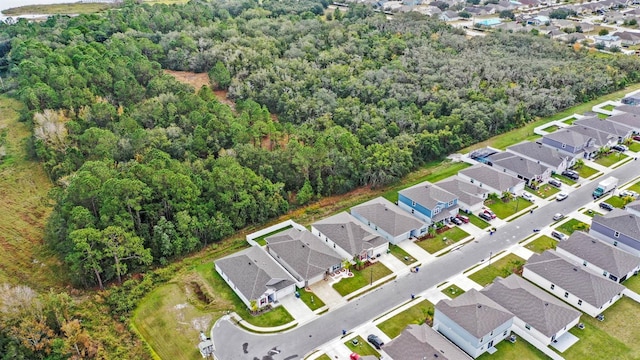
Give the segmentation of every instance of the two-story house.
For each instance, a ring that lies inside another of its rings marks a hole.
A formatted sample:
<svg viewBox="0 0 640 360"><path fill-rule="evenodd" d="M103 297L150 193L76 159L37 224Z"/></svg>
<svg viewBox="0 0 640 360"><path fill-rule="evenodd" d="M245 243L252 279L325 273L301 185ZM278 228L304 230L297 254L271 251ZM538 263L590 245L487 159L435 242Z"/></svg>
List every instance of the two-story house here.
<svg viewBox="0 0 640 360"><path fill-rule="evenodd" d="M578 125L576 124L566 129L577 132L594 139L594 145L599 148L609 148L617 144L618 144L619 140L618 136L604 131L597 130L590 126Z"/></svg>
<svg viewBox="0 0 640 360"><path fill-rule="evenodd" d="M607 119L608 121L623 125L628 127L632 129L635 134L640 133L640 107L636 105L623 105L615 108L615 114Z"/></svg>
<svg viewBox="0 0 640 360"><path fill-rule="evenodd" d="M459 209L457 196L429 182L424 182L412 187L402 190L398 194L398 206L430 224L433 224L444 221L448 221L448 219L457 215Z"/></svg>
<svg viewBox="0 0 640 360"><path fill-rule="evenodd" d="M592 220L592 224L589 231L589 234L603 241L619 248L636 256L640 256L640 217L620 209L615 209L603 215L596 215Z"/></svg>
<svg viewBox="0 0 640 360"><path fill-rule="evenodd" d="M633 134L633 129L626 125L607 119L601 119L597 117L589 117L574 122L574 125L586 127L594 129L604 133L609 134L614 138L617 143L621 143L625 141L630 138Z"/></svg>
<svg viewBox="0 0 640 360"><path fill-rule="evenodd" d="M435 306L435 311L433 321L433 329L439 332L472 357L476 358L486 352L495 350L494 346L504 339L510 334L514 319L514 315L508 310L475 289L471 289L458 297L450 300L441 300Z"/></svg>
<svg viewBox="0 0 640 360"><path fill-rule="evenodd" d="M518 178L501 171L499 171L490 166L482 164L477 164L465 169L458 171L458 178L482 188L491 191L489 192L500 196L507 191L513 194L519 194L524 190L525 182Z"/></svg>
<svg viewBox="0 0 640 360"><path fill-rule="evenodd" d="M551 168L553 172L560 173L570 167L575 163L575 159L567 154L561 153L558 149L549 147L535 142L526 141L506 148L507 151L535 161L540 164Z"/></svg>
<svg viewBox="0 0 640 360"><path fill-rule="evenodd" d="M539 183L545 182L552 176L552 170L551 168L537 162L513 153L511 152L500 152L489 156L487 159L487 164L498 170L524 180L526 185L530 185L534 182Z"/></svg>
<svg viewBox="0 0 640 360"><path fill-rule="evenodd" d="M544 135L541 140L542 144L552 147L574 158L583 158L590 159L595 157L599 148L595 143L595 139L579 132L574 131L569 128L563 128L548 134Z"/></svg>
<svg viewBox="0 0 640 360"><path fill-rule="evenodd" d="M540 254L535 254L528 259L527 263L524 267L522 276L542 288L569 304L593 317L597 316L621 298L625 287L613 281L585 270L579 265L573 264L550 249Z"/></svg>
<svg viewBox="0 0 640 360"><path fill-rule="evenodd" d="M576 231L570 236L568 240L558 242L556 249L556 253L566 258L574 263L582 265L586 269L611 280L621 283L638 272L640 269L640 258L603 242L588 234L580 231Z"/></svg>
<svg viewBox="0 0 640 360"><path fill-rule="evenodd" d="M437 182L436 185L458 197L458 204L460 209L467 212L476 212L482 208L486 199L491 192L487 189L463 180L456 176L453 176Z"/></svg>
<svg viewBox="0 0 640 360"><path fill-rule="evenodd" d="M391 341L385 344L384 351L394 360L422 360L426 359L459 360L472 360L468 355L426 324L419 325L415 324L411 324L404 329L400 335Z"/></svg>
<svg viewBox="0 0 640 360"><path fill-rule="evenodd" d="M371 229L385 237L390 243L395 244L412 237L419 237L427 232L428 226L425 222L403 210L383 197L379 197L354 207L350 211L351 215L367 226Z"/></svg>

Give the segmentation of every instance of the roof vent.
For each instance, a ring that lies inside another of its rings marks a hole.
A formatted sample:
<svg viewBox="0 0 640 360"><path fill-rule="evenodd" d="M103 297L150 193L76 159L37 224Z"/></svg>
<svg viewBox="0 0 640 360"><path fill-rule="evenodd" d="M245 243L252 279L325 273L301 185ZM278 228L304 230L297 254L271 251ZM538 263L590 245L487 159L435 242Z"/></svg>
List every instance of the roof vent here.
<svg viewBox="0 0 640 360"><path fill-rule="evenodd" d="M573 268L573 270L577 272L577 268Z"/></svg>
<svg viewBox="0 0 640 360"><path fill-rule="evenodd" d="M479 309L483 306L480 304L478 304L477 307Z"/></svg>
<svg viewBox="0 0 640 360"><path fill-rule="evenodd" d="M591 240L593 241L591 242L595 244L597 242L595 240Z"/></svg>
<svg viewBox="0 0 640 360"><path fill-rule="evenodd" d="M345 228L345 226L343 225L341 225L341 228Z"/></svg>
<svg viewBox="0 0 640 360"><path fill-rule="evenodd" d="M545 305L545 307L549 305L549 303L547 302L543 305Z"/></svg>
<svg viewBox="0 0 640 360"><path fill-rule="evenodd" d="M251 261L250 263L249 261L248 265L252 265Z"/></svg>

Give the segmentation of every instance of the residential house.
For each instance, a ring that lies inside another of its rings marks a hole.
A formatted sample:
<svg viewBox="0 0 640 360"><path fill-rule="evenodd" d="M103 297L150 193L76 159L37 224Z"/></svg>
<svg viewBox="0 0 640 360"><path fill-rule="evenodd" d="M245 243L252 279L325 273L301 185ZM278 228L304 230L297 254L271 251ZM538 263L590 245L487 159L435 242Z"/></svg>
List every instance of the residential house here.
<svg viewBox="0 0 640 360"><path fill-rule="evenodd" d="M276 305L279 299L295 292L295 280L279 264L260 247L252 247L214 261L215 269L249 309L260 308L270 305Z"/></svg>
<svg viewBox="0 0 640 360"><path fill-rule="evenodd" d="M579 27L581 32L585 33L590 32L595 30L595 25L590 23L584 22L579 22L577 25L577 27Z"/></svg>
<svg viewBox="0 0 640 360"><path fill-rule="evenodd" d="M501 29L499 30L510 32L529 32L531 29L531 27L527 27L525 23L521 23L510 21L512 22L504 22L500 24L495 26L496 29Z"/></svg>
<svg viewBox="0 0 640 360"><path fill-rule="evenodd" d="M547 16L540 15L531 18L527 20L527 24L529 25L538 26L546 25L546 24L550 23L550 18Z"/></svg>
<svg viewBox="0 0 640 360"><path fill-rule="evenodd" d="M351 208L350 212L352 216L387 239L390 243L395 244L412 237L418 237L426 233L428 229L428 225L416 217L399 208L399 207L382 197L378 197L362 204Z"/></svg>
<svg viewBox="0 0 640 360"><path fill-rule="evenodd" d="M600 36L595 36L594 39L596 45L600 44L606 48L610 48L615 46L620 48L621 44L621 40L618 36L608 35L602 35Z"/></svg>
<svg viewBox="0 0 640 360"><path fill-rule="evenodd" d="M419 12L424 15L433 16L439 16L442 12L443 11L439 8L435 6L420 6L420 8Z"/></svg>
<svg viewBox="0 0 640 360"><path fill-rule="evenodd" d="M557 26L562 30L567 29L570 31L574 31L577 24L578 23L570 20L560 19L555 19L551 21L553 22L552 23Z"/></svg>
<svg viewBox="0 0 640 360"><path fill-rule="evenodd" d="M612 34L615 36L619 37L621 42L622 47L623 46L633 46L639 44L640 44L640 33L628 31L619 31Z"/></svg>
<svg viewBox="0 0 640 360"><path fill-rule="evenodd" d="M594 129L594 128L586 126L576 124L577 120L573 126L568 127L567 129L577 132L590 137L594 139L594 145L600 148L610 148L618 143L618 136L614 135L610 133Z"/></svg>
<svg viewBox="0 0 640 360"><path fill-rule="evenodd" d="M575 131L569 128L563 128L543 136L541 142L545 145L560 150L560 152L575 158L583 157L589 159L593 158L597 154L598 148L595 144L595 140L591 137Z"/></svg>
<svg viewBox="0 0 640 360"><path fill-rule="evenodd" d="M547 31L546 34L549 38L556 39L562 38L566 35L568 34L564 32L564 31L556 29L556 30Z"/></svg>
<svg viewBox="0 0 640 360"><path fill-rule="evenodd" d="M622 100L622 104L635 106L640 105L640 94L636 93L633 93L635 94L625 96ZM629 111L620 109L620 110L634 113L638 113L634 111ZM623 107L619 107L615 109L617 110Z"/></svg>
<svg viewBox="0 0 640 360"><path fill-rule="evenodd" d="M509 311L477 290L473 289L451 300L441 300L435 306L435 312L433 320L433 328L439 332L472 357L476 358L485 352L495 350L494 346L509 335L514 321L514 315Z"/></svg>
<svg viewBox="0 0 640 360"><path fill-rule="evenodd" d="M375 233L351 215L345 212L342 212L335 215L312 224L312 233L316 235L328 245L337 251L343 259L356 259L363 261L377 257L387 252L389 241L379 234Z"/></svg>
<svg viewBox="0 0 640 360"><path fill-rule="evenodd" d="M640 133L640 107L635 106L631 105L624 105L616 107L615 111L625 111L607 118L608 121L617 123L631 128L633 132L637 134ZM640 98L639 100L638 104L640 104Z"/></svg>
<svg viewBox="0 0 640 360"><path fill-rule="evenodd" d="M497 277L493 283L480 290L483 294L513 313L515 317L512 330L529 340L531 336L544 345L547 346L561 337L579 322L581 313L516 274L513 274L506 278Z"/></svg>
<svg viewBox="0 0 640 360"><path fill-rule="evenodd" d="M404 329L400 335L391 341L385 344L384 351L394 360L422 360L426 359L457 360L469 360L472 358L426 324L419 325L415 324L411 324Z"/></svg>
<svg viewBox="0 0 640 360"><path fill-rule="evenodd" d="M524 157L537 162L537 163L551 168L553 172L560 173L570 167L575 163L575 159L567 154L561 153L558 149L549 147L535 142L526 141L521 143L507 147L507 151Z"/></svg>
<svg viewBox="0 0 640 360"><path fill-rule="evenodd" d="M446 222L450 218L457 215L459 207L457 196L429 182L424 182L412 187L402 190L398 194L398 206L430 224L434 224L442 221Z"/></svg>
<svg viewBox="0 0 640 360"><path fill-rule="evenodd" d="M619 209L615 209L603 215L595 215L592 220L589 234L603 241L619 248L636 256L640 256L640 217L626 211Z"/></svg>
<svg viewBox="0 0 640 360"><path fill-rule="evenodd" d="M520 4L519 9L530 8L535 7L540 5L541 1L542 0L518 0L518 1Z"/></svg>
<svg viewBox="0 0 640 360"><path fill-rule="evenodd" d="M506 192L509 192L513 194L520 194L524 189L525 181L524 181L506 173L499 171L490 166L482 164L478 164L458 172L458 177L463 180L488 190L493 193L499 196Z"/></svg>
<svg viewBox="0 0 640 360"><path fill-rule="evenodd" d="M581 33L573 32L575 33L566 33L556 38L557 40L572 44L578 42L582 41L586 39L585 35Z"/></svg>
<svg viewBox="0 0 640 360"><path fill-rule="evenodd" d="M576 231L570 236L568 240L558 242L556 249L557 254L561 255L575 263L580 264L586 269L611 280L621 283L638 272L640 269L640 258L603 242L588 234L580 231Z"/></svg>
<svg viewBox="0 0 640 360"><path fill-rule="evenodd" d="M460 18L460 16L456 12L449 10L442 12L439 17L442 20L446 22L450 22L459 20Z"/></svg>
<svg viewBox="0 0 640 360"><path fill-rule="evenodd" d="M623 13L616 11L612 11L604 14L603 18L603 22L611 24L622 24L624 21L626 17Z"/></svg>
<svg viewBox="0 0 640 360"><path fill-rule="evenodd" d="M617 143L621 143L630 138L633 134L633 129L626 125L607 119L601 119L597 117L590 117L575 121L574 124L576 126L581 126L590 128L608 134L612 135L614 139Z"/></svg>
<svg viewBox="0 0 640 360"><path fill-rule="evenodd" d="M440 181L436 185L458 197L458 204L461 210L468 212L475 212L481 209L490 192L487 188L483 188L454 176Z"/></svg>
<svg viewBox="0 0 640 360"><path fill-rule="evenodd" d="M487 164L505 173L509 174L525 181L528 186L533 182L542 183L540 182L545 182L552 176L552 169L537 162L510 152L499 152L488 157L488 163Z"/></svg>
<svg viewBox="0 0 640 360"><path fill-rule="evenodd" d="M337 252L324 244L324 242L307 230L300 230L295 228L291 228L268 237L264 239L267 243L266 249L268 253L296 279L298 287L306 287L324 279L329 274L342 268L343 258Z"/></svg>
<svg viewBox="0 0 640 360"><path fill-rule="evenodd" d="M640 200L636 200L632 202L625 205L624 209L631 214L638 216L640 216Z"/></svg>
<svg viewBox="0 0 640 360"><path fill-rule="evenodd" d="M535 254L531 256L524 267L522 276L566 302L591 316L596 317L622 297L622 293L625 287L617 283L582 269L580 265L573 264L557 254L552 250L548 250L540 254Z"/></svg>

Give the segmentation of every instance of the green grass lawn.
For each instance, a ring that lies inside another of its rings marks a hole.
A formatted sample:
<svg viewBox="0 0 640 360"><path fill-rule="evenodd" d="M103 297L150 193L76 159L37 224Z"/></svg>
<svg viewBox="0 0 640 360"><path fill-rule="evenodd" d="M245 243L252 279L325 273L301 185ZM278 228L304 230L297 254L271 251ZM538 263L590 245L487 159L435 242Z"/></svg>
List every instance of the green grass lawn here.
<svg viewBox="0 0 640 360"><path fill-rule="evenodd" d="M508 255L496 261L492 261L491 264L480 270L468 276L469 278L482 286L485 286L493 282L494 279L499 276L505 278L512 274L517 269L518 271L525 262L525 260L514 254L508 254Z"/></svg>
<svg viewBox="0 0 640 360"><path fill-rule="evenodd" d="M265 239L268 237L289 229L293 227L290 225L288 226L274 231L259 237L255 238L254 241L255 241L261 246L263 246L267 244Z"/></svg>
<svg viewBox="0 0 640 360"><path fill-rule="evenodd" d="M574 117L567 119L563 121L563 123L571 125L577 120L575 117Z"/></svg>
<svg viewBox="0 0 640 360"><path fill-rule="evenodd" d="M599 172L597 170L586 165L583 165L573 169L579 173L580 177L584 178L588 178L593 175Z"/></svg>
<svg viewBox="0 0 640 360"><path fill-rule="evenodd" d="M489 200L485 202L485 205L489 207L496 215L499 219L504 219L532 205L532 203L525 199L520 197L517 197L509 202L505 202L500 199L493 201Z"/></svg>
<svg viewBox="0 0 640 360"><path fill-rule="evenodd" d="M450 284L450 285L441 291L441 292L451 298L456 298L466 292L454 284Z"/></svg>
<svg viewBox="0 0 640 360"><path fill-rule="evenodd" d="M418 241L414 242L426 251L432 254L440 250L469 236L469 234L460 228L456 226L446 231L436 235L435 237Z"/></svg>
<svg viewBox="0 0 640 360"><path fill-rule="evenodd" d="M589 227L589 225L576 219L569 219L571 220L565 222L561 225L555 228L558 230L568 235L570 235L577 230L588 231Z"/></svg>
<svg viewBox="0 0 640 360"><path fill-rule="evenodd" d="M629 190L634 191L640 193L640 182L637 182L626 189Z"/></svg>
<svg viewBox="0 0 640 360"><path fill-rule="evenodd" d="M600 108L607 111L611 111L615 109L616 108L612 105L607 105Z"/></svg>
<svg viewBox="0 0 640 360"><path fill-rule="evenodd" d="M605 114L599 113L597 113L597 117L601 119L605 119L609 117L610 116Z"/></svg>
<svg viewBox="0 0 640 360"><path fill-rule="evenodd" d="M403 249L397 245L390 244L389 249L390 249L390 253L400 260L401 261L406 265L409 265L416 262L417 260Z"/></svg>
<svg viewBox="0 0 640 360"><path fill-rule="evenodd" d="M570 332L581 339L561 355L566 359L571 360L596 359L637 359L640 352L640 333L637 329L637 325L640 321L640 304L624 296L608 309L604 311L605 320L601 322L587 315L583 315L580 320L585 324L585 329L581 330L574 327Z"/></svg>
<svg viewBox="0 0 640 360"><path fill-rule="evenodd" d="M640 276L636 275L637 276L632 276L623 282L623 285L635 292L640 294Z"/></svg>
<svg viewBox="0 0 640 360"><path fill-rule="evenodd" d="M324 354L322 354L322 355L316 358L316 360L332 360L328 355Z"/></svg>
<svg viewBox="0 0 640 360"><path fill-rule="evenodd" d="M490 354L487 352L476 358L479 360L534 360L549 359L546 355L523 339L518 337L517 341L513 344L506 340L502 341L495 346L498 351L494 354Z"/></svg>
<svg viewBox="0 0 640 360"><path fill-rule="evenodd" d="M559 174L555 173L557 174L553 174L552 177L570 186L576 183L577 182L563 175Z"/></svg>
<svg viewBox="0 0 640 360"><path fill-rule="evenodd" d="M537 253L541 253L549 249L555 249L557 244L556 240L546 235L542 235L525 246L525 248Z"/></svg>
<svg viewBox="0 0 640 360"><path fill-rule="evenodd" d="M306 291L303 287L302 289L298 288L297 290L300 295L300 299L312 310L316 310L325 306L325 304L317 295L310 291Z"/></svg>
<svg viewBox="0 0 640 360"><path fill-rule="evenodd" d="M603 215L602 213L592 210L587 210L582 213L588 216L593 217L596 215Z"/></svg>
<svg viewBox="0 0 640 360"><path fill-rule="evenodd" d="M382 322L377 325L379 329L392 339L396 337L410 324L424 324L426 317L432 318L434 311L434 305L427 300L424 300Z"/></svg>
<svg viewBox="0 0 640 360"><path fill-rule="evenodd" d="M615 152L611 152L608 154L599 156L595 161L597 163L603 166L609 167L618 162L628 157L628 156L620 152L614 151Z"/></svg>
<svg viewBox="0 0 640 360"><path fill-rule="evenodd" d="M491 225L486 221L478 217L477 215L464 213L460 213L468 217L470 223L481 229L485 229Z"/></svg>
<svg viewBox="0 0 640 360"><path fill-rule="evenodd" d="M542 131L547 131L545 132L551 133L559 129L560 128L556 125L552 125L548 127L542 129Z"/></svg>
<svg viewBox="0 0 640 360"><path fill-rule="evenodd" d="M561 190L553 186L546 184L544 184L540 186L538 190L534 190L527 186L525 186L525 190L530 192L533 194L542 198L547 198L559 192Z"/></svg>
<svg viewBox="0 0 640 360"><path fill-rule="evenodd" d="M624 199L624 198L617 196L610 196L609 198L604 201L617 208L622 208L626 205Z"/></svg>
<svg viewBox="0 0 640 360"><path fill-rule="evenodd" d="M640 150L640 142L633 140L628 146L629 150L635 152L639 152Z"/></svg>
<svg viewBox="0 0 640 360"><path fill-rule="evenodd" d="M351 271L354 275L353 277L347 277L343 278L337 283L332 286L340 295L345 296L353 292L370 284L372 279L374 282L392 273L393 272L381 263L378 262L361 270L356 270L352 268Z"/></svg>
<svg viewBox="0 0 640 360"><path fill-rule="evenodd" d="M371 355L375 356L379 359L380 355L366 340L359 336L358 336L354 338L357 339L357 345L354 346L353 339L344 343L352 352L355 352L362 356Z"/></svg>

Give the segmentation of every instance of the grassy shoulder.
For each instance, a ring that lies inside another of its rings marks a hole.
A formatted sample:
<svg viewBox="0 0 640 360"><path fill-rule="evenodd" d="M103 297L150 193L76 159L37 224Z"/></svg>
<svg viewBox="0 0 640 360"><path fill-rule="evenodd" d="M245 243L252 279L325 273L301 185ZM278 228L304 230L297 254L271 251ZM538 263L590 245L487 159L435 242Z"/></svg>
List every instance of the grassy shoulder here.
<svg viewBox="0 0 640 360"><path fill-rule="evenodd" d="M50 4L28 5L7 9L2 11L2 14L6 16L15 16L41 14L58 14L62 15L79 14L89 14L101 12L118 6L110 3L93 3L73 2L73 0L69 0L69 3L57 4ZM144 2L151 5L156 4L180 4L187 3L189 0L144 0Z"/></svg>

